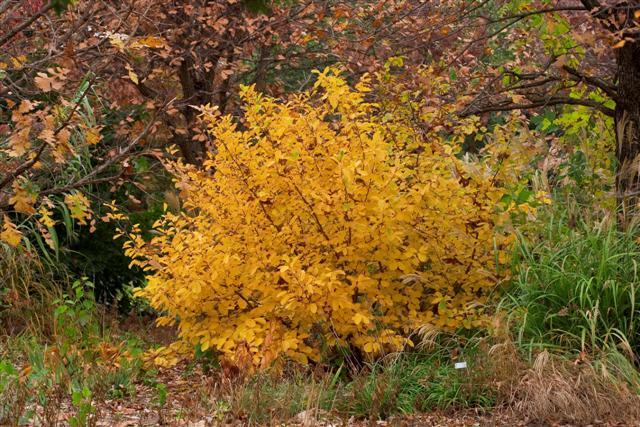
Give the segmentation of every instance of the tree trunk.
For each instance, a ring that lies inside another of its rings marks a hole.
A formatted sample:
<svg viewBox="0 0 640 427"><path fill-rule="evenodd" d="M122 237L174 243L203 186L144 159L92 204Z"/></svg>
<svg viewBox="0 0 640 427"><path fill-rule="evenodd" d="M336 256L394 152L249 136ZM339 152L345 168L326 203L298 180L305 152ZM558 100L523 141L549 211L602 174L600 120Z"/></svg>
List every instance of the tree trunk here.
<svg viewBox="0 0 640 427"><path fill-rule="evenodd" d="M618 165L616 180L616 189L618 202L622 210L622 225L628 224L634 213L639 212L638 203L640 199L640 42L628 42L617 50L618 96L615 113L616 139L617 146L616 153Z"/></svg>

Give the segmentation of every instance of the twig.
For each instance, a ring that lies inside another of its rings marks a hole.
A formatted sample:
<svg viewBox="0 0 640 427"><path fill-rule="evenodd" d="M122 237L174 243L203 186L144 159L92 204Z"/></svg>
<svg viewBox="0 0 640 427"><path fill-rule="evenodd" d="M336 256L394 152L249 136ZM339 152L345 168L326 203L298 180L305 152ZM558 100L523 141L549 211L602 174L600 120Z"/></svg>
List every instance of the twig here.
<svg viewBox="0 0 640 427"><path fill-rule="evenodd" d="M4 36L0 38L0 46L2 46L20 32L27 28L34 22L46 14L50 10L53 8L53 4L50 2L44 6L37 12L28 19L19 25L15 27L8 33Z"/></svg>
<svg viewBox="0 0 640 427"><path fill-rule="evenodd" d="M44 141L32 159L25 162L4 178L0 183L0 189L4 188L36 164L39 160L48 144ZM95 81L95 76L89 83L87 87L78 100L69 115L65 120L54 132L54 136L57 136L62 130L68 126L72 118L75 114L79 106L86 96Z"/></svg>

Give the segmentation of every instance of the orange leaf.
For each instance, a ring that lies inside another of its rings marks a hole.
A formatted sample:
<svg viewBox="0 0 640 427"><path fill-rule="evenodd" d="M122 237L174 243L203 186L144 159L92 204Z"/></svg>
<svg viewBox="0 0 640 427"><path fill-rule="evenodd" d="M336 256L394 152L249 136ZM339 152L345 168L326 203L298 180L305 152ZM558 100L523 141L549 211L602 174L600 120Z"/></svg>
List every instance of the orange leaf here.
<svg viewBox="0 0 640 427"><path fill-rule="evenodd" d="M626 43L626 39L625 41L624 39L617 42L617 43L613 45L613 48L616 49L622 48Z"/></svg>

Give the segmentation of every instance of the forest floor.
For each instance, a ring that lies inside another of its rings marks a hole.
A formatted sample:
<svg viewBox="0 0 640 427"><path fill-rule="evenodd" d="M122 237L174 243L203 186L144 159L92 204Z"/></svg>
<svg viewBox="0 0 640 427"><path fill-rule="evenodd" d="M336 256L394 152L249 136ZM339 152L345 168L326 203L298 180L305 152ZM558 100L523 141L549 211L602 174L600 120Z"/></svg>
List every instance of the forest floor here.
<svg viewBox="0 0 640 427"><path fill-rule="evenodd" d="M134 398L116 401L105 401L97 408L98 419L97 426L131 427L136 426L151 426L162 425L200 427L211 426L233 426L256 425L246 417L241 415L231 421L224 414L209 411L198 402L198 379L202 385L207 383L206 379L199 379L194 375L186 380L178 368L163 370L160 378L167 386L169 397L165 406L159 411L152 405L156 394L152 388L142 385L137 386ZM442 411L426 414L410 414L373 421L358 419L320 410L305 410L288 419L280 420L271 420L265 425L335 427L342 426L364 427L369 426L450 426L454 427L489 426L540 426L541 424L531 423L507 410L493 409L490 413L474 410ZM623 425L612 423L603 423L602 426ZM554 423L549 425L567 425Z"/></svg>
<svg viewBox="0 0 640 427"><path fill-rule="evenodd" d="M216 399L219 377L204 374L200 368L192 369L182 364L172 368L163 368L158 371L156 379L167 387L167 400L162 409L157 409L156 400L156 389L142 383L136 384L136 391L132 396L126 399L103 401L97 408L98 421L96 426L112 427L155 426L159 425L199 427L219 426L275 425L279 426L332 427L346 426L361 427L415 427L419 426L434 427L483 427L498 426L527 427L599 427L640 426L640 421L626 420L624 415L610 414L607 420L596 420L588 424L568 422L551 418L544 420L531 420L508 407L478 408L439 410L427 413L419 413L396 415L383 420L357 418L334 411L325 411L319 408L304 410L287 419L275 414L268 422L254 422L248 413L237 412L230 417L231 408L225 407L211 408L211 401Z"/></svg>
<svg viewBox="0 0 640 427"><path fill-rule="evenodd" d="M371 426L537 426L640 426L640 421L630 421L626 414L610 412L606 419L572 423L554 419L553 415L541 420L539 413L530 418L521 412L515 411L511 405L496 402L477 406L466 404L463 396L458 396L451 407L405 413L393 406L392 413L380 415L374 399L361 408L356 401L343 404L338 400L349 399L350 394L340 387L349 387L348 383L336 386L341 390L335 394L337 402L328 406L318 403L323 395L335 391L336 385L329 385L328 373L318 380L311 371L294 378L274 378L263 382L254 378L226 378L220 369L212 369L197 363L184 361L171 368L145 368L121 380L113 380L109 392L92 396L90 422L81 425L108 427L146 426L247 426L251 425L286 426L312 426L327 427L350 426L364 427ZM57 425L71 425L70 420L77 416L79 407L69 394L47 408L43 407L34 402L28 405L36 416L20 425L45 425L46 412L54 412ZM157 343L169 339L172 335L168 330L149 330L137 332L145 333L148 340ZM375 387L376 393L384 395L384 387L397 387L380 378ZM351 383L358 387L365 385L352 378ZM403 390L395 388L391 393L401 394ZM30 389L29 393L38 394L38 389Z"/></svg>
<svg viewBox="0 0 640 427"><path fill-rule="evenodd" d="M281 374L230 375L210 360L185 360L170 368L154 366L144 354L145 350L168 344L176 339L175 331L169 328L156 328L150 317L93 316L110 332L98 338L98 347L103 348L107 357L97 354L92 336L84 333L66 342L62 334L54 342L21 335L0 340L0 415L22 410L19 425L50 425L46 420L54 419L53 425L80 425L108 427L143 426L316 426L323 427L354 426L537 426L640 426L636 411L616 396L628 396L604 387L591 397L583 385L594 389L600 386L590 376L586 363L578 364L573 360L562 362L570 368L565 371L563 365L549 365L552 380L525 378L531 367L508 351L500 364L500 353L483 350L483 344L461 350L472 368L464 372L454 370L450 352L414 358L410 355L389 364L364 365L364 369L347 375L342 368L303 369L294 367ZM524 390L515 400L500 394L499 385L509 381ZM580 412L589 412L589 399L601 406L596 415L585 415L580 422L570 421L583 416ZM535 413L515 409L523 395ZM66 352L66 357L50 358L53 349ZM551 406L545 404L546 396L563 399ZM90 388L87 398L78 393L86 384ZM564 405L573 415L563 414L557 405ZM44 405L38 403L38 395L46 396ZM560 379L552 374L568 375ZM17 393L12 390L19 386L22 391ZM79 416L86 417L78 424Z"/></svg>

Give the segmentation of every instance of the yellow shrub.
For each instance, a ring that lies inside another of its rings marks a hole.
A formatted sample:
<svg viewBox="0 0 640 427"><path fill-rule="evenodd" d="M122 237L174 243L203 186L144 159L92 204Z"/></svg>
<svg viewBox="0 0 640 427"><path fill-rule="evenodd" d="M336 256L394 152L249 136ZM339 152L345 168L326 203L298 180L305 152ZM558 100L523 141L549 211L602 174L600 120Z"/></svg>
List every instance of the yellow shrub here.
<svg viewBox="0 0 640 427"><path fill-rule="evenodd" d="M218 149L202 170L174 165L186 212L166 215L154 226L158 234L148 243L134 230L125 246L128 255L149 271L148 285L138 292L166 315L159 323L177 321L182 345L216 349L229 359L245 356L255 366L266 366L282 354L303 363L320 358L323 349L347 345L373 355L410 345L410 334L425 323L438 328L470 327L481 323L478 309L497 282L495 263L505 255L499 250L509 238L494 231L496 202L502 194L488 179L471 176L444 141L423 139L418 133L387 115L381 118L376 105L364 100L370 86L366 78L352 90L334 69L320 73L314 89L283 102L260 95L251 87L242 89L245 112L241 125L229 117L218 117L210 107L202 110Z"/></svg>

